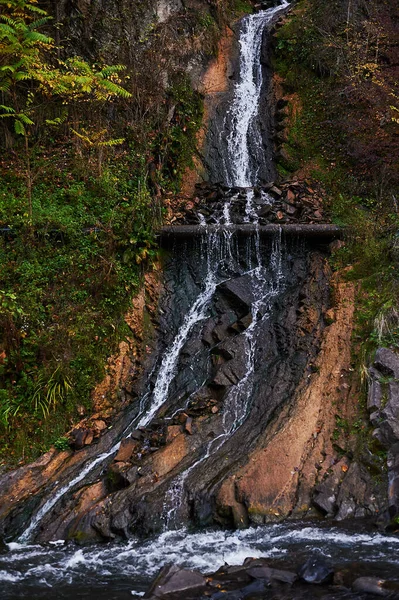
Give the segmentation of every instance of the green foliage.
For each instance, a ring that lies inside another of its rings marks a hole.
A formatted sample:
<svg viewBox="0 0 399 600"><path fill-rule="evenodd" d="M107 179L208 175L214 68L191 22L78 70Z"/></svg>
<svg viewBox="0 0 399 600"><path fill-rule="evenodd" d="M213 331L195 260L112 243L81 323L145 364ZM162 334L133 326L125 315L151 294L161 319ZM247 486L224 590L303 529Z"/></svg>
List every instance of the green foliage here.
<svg viewBox="0 0 399 600"><path fill-rule="evenodd" d="M103 376L107 357L115 350L119 341L129 334L123 316L140 281L143 265L157 256L153 230L157 217L147 186L144 173L139 171L132 177L127 163L105 171L101 177L90 177L86 180L55 169L50 164L33 192L34 238L27 236L23 213L26 208L23 186L19 187L12 175L4 177L0 185L0 227L11 226L13 236L0 238L0 278L2 282L0 321L0 425L13 447L28 456L48 447L58 430L60 435L70 427L70 421L79 418L76 407L83 404L89 408L91 390Z"/></svg>
<svg viewBox="0 0 399 600"><path fill-rule="evenodd" d="M196 135L202 123L203 105L202 99L199 93L193 90L188 77L179 73L169 91L171 104L175 107L173 116L167 129L154 139L153 146L154 155L158 157L158 161L161 165L161 182L164 188L179 191L182 176L186 168L192 166L193 156L196 151Z"/></svg>
<svg viewBox="0 0 399 600"><path fill-rule="evenodd" d="M72 384L70 378L61 371L61 366L59 365L54 372L46 376L46 373L40 372L36 380L32 399L32 403L36 412L40 410L45 418L49 415L51 408L55 410L58 403L65 402L68 394L72 389Z"/></svg>
<svg viewBox="0 0 399 600"><path fill-rule="evenodd" d="M2 0L1 4L5 7L5 14L0 15L0 90L10 104L0 105L0 118L13 120L16 134L26 135L26 127L34 125L35 113L40 97L57 98L63 103L81 101L108 101L115 97L130 98L131 94L120 85L119 73L125 68L121 65L109 66L97 69L78 57L71 57L64 61L58 59L54 39L38 31L51 19L45 11L37 7L35 1L27 2L16 0L8 2ZM34 18L38 12L42 17L38 19ZM52 120L53 126L57 120Z"/></svg>
<svg viewBox="0 0 399 600"><path fill-rule="evenodd" d="M232 5L232 10L236 15L247 14L252 14L254 9L253 10L253 6L249 0L233 0Z"/></svg>
<svg viewBox="0 0 399 600"><path fill-rule="evenodd" d="M55 448L61 451L69 450L70 449L68 437L61 436L54 441L53 444Z"/></svg>

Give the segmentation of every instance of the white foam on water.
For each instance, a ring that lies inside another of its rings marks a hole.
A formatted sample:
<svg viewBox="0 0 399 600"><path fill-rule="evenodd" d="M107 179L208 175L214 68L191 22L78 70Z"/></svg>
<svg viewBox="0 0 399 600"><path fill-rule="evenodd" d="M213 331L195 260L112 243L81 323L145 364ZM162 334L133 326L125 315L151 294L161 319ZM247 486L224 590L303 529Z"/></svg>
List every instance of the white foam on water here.
<svg viewBox="0 0 399 600"><path fill-rule="evenodd" d="M0 582L5 582L14 583L22 580L23 578L22 574L14 574L7 571L1 570L0 571Z"/></svg>
<svg viewBox="0 0 399 600"><path fill-rule="evenodd" d="M385 536L379 533L374 535L362 533L345 533L341 530L335 529L326 530L325 528L320 528L306 527L299 530L295 530L291 532L290 536L293 541L313 541L332 542L338 545L351 546L354 544L358 544L374 546L389 544L399 545L399 537L389 536ZM275 541L284 540L287 536L283 534L282 536L274 538Z"/></svg>
<svg viewBox="0 0 399 600"><path fill-rule="evenodd" d="M83 550L79 549L73 556L69 558L65 564L65 568L71 568L75 567L75 566L86 562L86 559L83 553Z"/></svg>
<svg viewBox="0 0 399 600"><path fill-rule="evenodd" d="M382 561L389 565L393 573L398 572L399 566L398 548L399 538L372 532L352 533L339 527L328 528L290 523L265 526L239 531L201 531L193 534L184 529L164 532L156 538L144 542L134 539L127 543L83 548L69 547L51 549L47 546L41 548L41 557L31 558L20 549L12 552L20 562L8 571L4 561L5 556L0 556L0 582L5 580L10 588L24 580L30 586L50 586L69 585L73 583L116 585L122 580L129 583L131 589L137 586L139 593L149 580L157 574L162 566L171 561L187 568L197 569L204 573L213 572L225 564L242 564L246 557L286 558L299 552L304 559L322 555L342 563L356 561L373 562ZM32 564L36 560L43 564Z"/></svg>

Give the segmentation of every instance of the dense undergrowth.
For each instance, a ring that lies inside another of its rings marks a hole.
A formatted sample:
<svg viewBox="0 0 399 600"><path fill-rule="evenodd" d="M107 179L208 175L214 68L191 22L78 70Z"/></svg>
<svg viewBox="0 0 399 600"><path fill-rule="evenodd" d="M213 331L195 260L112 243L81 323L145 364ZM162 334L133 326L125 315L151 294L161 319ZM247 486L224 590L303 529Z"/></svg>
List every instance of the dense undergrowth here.
<svg viewBox="0 0 399 600"><path fill-rule="evenodd" d="M280 173L282 177L296 173L322 181L330 199L329 209L334 222L346 228L345 245L333 253L332 264L335 269L347 269L347 277L361 282L356 311L357 328L355 340L357 359L363 375L377 345L399 346L399 280L398 276L399 244L399 130L398 48L397 44L399 7L390 1L336 0L327 3L320 0L300 0L275 36L275 60L277 73L281 76L288 103L286 129L279 161Z"/></svg>
<svg viewBox="0 0 399 600"><path fill-rule="evenodd" d="M3 149L0 160L0 461L8 465L33 458L62 436L83 414L90 414L92 389L103 377L107 358L115 351L119 342L131 333L123 317L140 285L142 275L157 255L155 232L163 216L162 192L176 191L195 151L195 137L202 119L202 97L193 90L186 66L195 55L205 62L214 52L222 26L249 5L241 1L190 3L176 16L161 24L155 20L151 0L135 3L125 18L135 17L135 28L124 36L123 16L101 20L98 14L62 13L56 6L53 20L48 19L53 5L30 0L1 1L0 47L1 87L0 134ZM127 10L125 1L107 6L107 16L115 7ZM90 37L90 18L97 38Z"/></svg>

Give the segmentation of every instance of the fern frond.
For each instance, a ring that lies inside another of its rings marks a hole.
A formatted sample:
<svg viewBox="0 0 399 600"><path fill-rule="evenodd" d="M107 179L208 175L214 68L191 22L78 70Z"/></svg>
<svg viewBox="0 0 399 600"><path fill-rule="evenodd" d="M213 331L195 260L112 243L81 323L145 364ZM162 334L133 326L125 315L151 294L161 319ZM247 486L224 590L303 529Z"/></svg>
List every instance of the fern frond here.
<svg viewBox="0 0 399 600"><path fill-rule="evenodd" d="M0 105L0 110L1 110L9 115L11 114L15 114L15 109L14 109L11 107L3 105ZM6 115L2 115L0 116L4 116Z"/></svg>
<svg viewBox="0 0 399 600"><path fill-rule="evenodd" d="M132 94L122 87L115 83L106 79L105 79L101 81L101 87L107 92L113 95L118 96L124 98L129 98L133 95Z"/></svg>
<svg viewBox="0 0 399 600"><path fill-rule="evenodd" d="M39 42L46 45L50 45L53 43L53 39L50 37L40 33L36 31L30 31L26 34L25 39L30 42L33 43Z"/></svg>
<svg viewBox="0 0 399 600"><path fill-rule="evenodd" d="M111 147L123 144L125 140L125 138L119 138L117 139L113 139L106 141L102 141L97 143L98 146L107 147Z"/></svg>
<svg viewBox="0 0 399 600"><path fill-rule="evenodd" d="M48 16L44 16L43 18L39 19L36 20L29 24L29 29L32 30L38 29L47 23L48 23L48 21L52 20L52 17ZM51 39L53 38L48 38Z"/></svg>
<svg viewBox="0 0 399 600"><path fill-rule="evenodd" d="M26 125L32 125L35 123L24 113L19 113L17 116L20 121Z"/></svg>
<svg viewBox="0 0 399 600"><path fill-rule="evenodd" d="M107 79L108 78L112 75L118 72L120 72L126 69L126 65L111 65L113 66L108 66L103 68L98 74L101 78Z"/></svg>

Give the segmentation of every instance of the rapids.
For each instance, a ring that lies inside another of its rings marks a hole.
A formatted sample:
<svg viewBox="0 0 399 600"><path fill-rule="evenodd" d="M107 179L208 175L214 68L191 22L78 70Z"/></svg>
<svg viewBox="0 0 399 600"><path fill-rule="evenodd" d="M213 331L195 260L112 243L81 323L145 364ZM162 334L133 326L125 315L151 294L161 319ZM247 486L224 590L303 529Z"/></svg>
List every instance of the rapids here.
<svg viewBox="0 0 399 600"><path fill-rule="evenodd" d="M12 600L21 598L73 600L96 597L100 600L116 600L142 596L151 579L165 563L173 562L208 573L226 564L241 564L246 557L263 557L283 561L287 568L292 568L302 563L310 556L328 558L337 568L360 562L364 563L366 572L388 577L399 573L399 538L384 535L365 529L343 527L313 525L309 523L286 523L238 531L212 531L190 532L184 529L165 532L158 537L144 542L135 539L123 544L116 544L78 548L60 541L44 546L12 543L8 554L0 555L0 583L2 600ZM335 598L348 596L333 595Z"/></svg>

